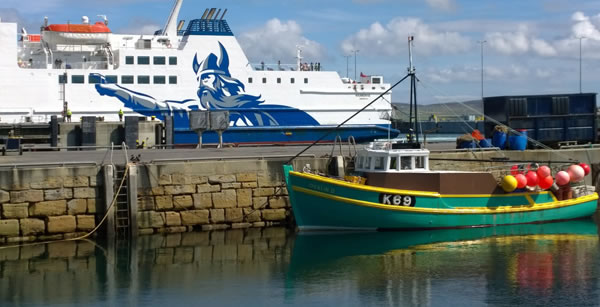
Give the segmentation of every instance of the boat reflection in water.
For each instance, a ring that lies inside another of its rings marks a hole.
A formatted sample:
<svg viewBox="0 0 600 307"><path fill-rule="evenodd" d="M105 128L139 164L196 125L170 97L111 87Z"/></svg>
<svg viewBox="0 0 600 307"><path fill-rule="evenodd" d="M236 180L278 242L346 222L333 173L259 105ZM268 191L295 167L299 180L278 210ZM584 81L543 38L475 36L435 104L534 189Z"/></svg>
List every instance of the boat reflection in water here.
<svg viewBox="0 0 600 307"><path fill-rule="evenodd" d="M591 219L566 222L504 226L496 227L402 232L322 233L300 233L296 238L287 278L288 288L296 291L290 291L288 299L295 300L296 296L321 296L327 293L336 293L338 303L346 305L443 305L490 304L565 305L597 303L599 278L598 227Z"/></svg>

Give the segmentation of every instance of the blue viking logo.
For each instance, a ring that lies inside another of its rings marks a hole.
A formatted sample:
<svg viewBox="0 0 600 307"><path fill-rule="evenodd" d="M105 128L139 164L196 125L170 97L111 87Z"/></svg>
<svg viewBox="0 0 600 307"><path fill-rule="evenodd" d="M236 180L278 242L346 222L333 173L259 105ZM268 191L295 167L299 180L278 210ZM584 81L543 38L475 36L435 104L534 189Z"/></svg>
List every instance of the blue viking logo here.
<svg viewBox="0 0 600 307"><path fill-rule="evenodd" d="M198 100L194 99L187 99L182 101L168 100L160 100L146 94L126 88L117 84L107 84L104 76L99 76L102 83L94 85L101 96L111 96L120 100L124 106L146 116L154 116L162 120L165 116L173 115L177 127L187 127L189 122L188 111L201 109L210 110L228 110L230 114L230 120L231 126L290 126L319 125L317 121L305 112L291 107L281 105L265 104L260 96L245 94L245 85L237 79L232 77L229 71L229 57L223 45L219 42L220 57L211 52L200 64L196 54L193 60L192 67L199 83L197 91Z"/></svg>

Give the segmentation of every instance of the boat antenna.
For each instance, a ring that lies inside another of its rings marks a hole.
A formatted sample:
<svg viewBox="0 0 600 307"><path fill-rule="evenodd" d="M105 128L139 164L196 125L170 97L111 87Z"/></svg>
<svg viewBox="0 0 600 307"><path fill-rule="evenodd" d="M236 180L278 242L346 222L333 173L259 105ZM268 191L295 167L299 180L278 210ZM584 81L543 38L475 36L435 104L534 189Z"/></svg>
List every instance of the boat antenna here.
<svg viewBox="0 0 600 307"><path fill-rule="evenodd" d="M414 40L414 36L410 35L408 38L409 64L407 76L410 76L411 81L410 90L409 113L409 136L407 142L412 143L419 144L418 117L417 99L416 84L416 70L413 65L412 52L412 45ZM413 122L413 107L414 109L414 125Z"/></svg>

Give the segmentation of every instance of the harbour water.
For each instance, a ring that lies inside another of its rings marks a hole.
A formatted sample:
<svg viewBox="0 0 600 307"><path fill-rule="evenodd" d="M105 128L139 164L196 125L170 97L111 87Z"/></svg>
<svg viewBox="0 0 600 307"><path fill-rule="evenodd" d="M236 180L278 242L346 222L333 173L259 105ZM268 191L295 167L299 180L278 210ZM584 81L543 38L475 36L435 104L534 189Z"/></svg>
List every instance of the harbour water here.
<svg viewBox="0 0 600 307"><path fill-rule="evenodd" d="M252 229L144 236L131 243L109 246L99 241L62 242L5 249L0 249L0 306L36 306L267 306L289 305L304 306L462 306L501 305L586 306L600 304L600 255L598 227L591 219L556 223L467 229L408 232L319 233L297 234L285 228Z"/></svg>

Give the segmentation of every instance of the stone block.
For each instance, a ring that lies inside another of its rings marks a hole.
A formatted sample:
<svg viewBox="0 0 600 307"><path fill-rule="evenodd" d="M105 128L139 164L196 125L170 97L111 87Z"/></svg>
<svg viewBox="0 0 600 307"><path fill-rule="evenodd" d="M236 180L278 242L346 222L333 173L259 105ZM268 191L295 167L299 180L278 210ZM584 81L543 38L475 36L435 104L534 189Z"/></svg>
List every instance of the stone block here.
<svg viewBox="0 0 600 307"><path fill-rule="evenodd" d="M173 173L175 174L171 174L171 176L172 184L177 185L184 185L191 184L192 182L191 177L188 175L180 173Z"/></svg>
<svg viewBox="0 0 600 307"><path fill-rule="evenodd" d="M281 196L277 196L269 198L269 208L273 209L277 209L289 207L289 202L287 197Z"/></svg>
<svg viewBox="0 0 600 307"><path fill-rule="evenodd" d="M47 178L43 181L30 183L30 187L33 189L55 189L63 187L63 178L61 177L51 177Z"/></svg>
<svg viewBox="0 0 600 307"><path fill-rule="evenodd" d="M29 218L25 219L21 219L20 221L20 225L21 235L27 236L30 235L42 234L45 233L45 224L44 220L38 219Z"/></svg>
<svg viewBox="0 0 600 307"><path fill-rule="evenodd" d="M43 190L26 190L24 191L14 191L10 192L10 199L12 203L34 202L39 202L44 200Z"/></svg>
<svg viewBox="0 0 600 307"><path fill-rule="evenodd" d="M96 188L84 187L80 187L78 188L74 188L73 191L73 197L76 198L96 198L97 194Z"/></svg>
<svg viewBox="0 0 600 307"><path fill-rule="evenodd" d="M165 174L161 174L159 177L159 182L158 180L159 185L167 185L172 184L171 175Z"/></svg>
<svg viewBox="0 0 600 307"><path fill-rule="evenodd" d="M275 191L275 195L280 196L289 196L288 191L286 187L278 187Z"/></svg>
<svg viewBox="0 0 600 307"><path fill-rule="evenodd" d="M53 216L47 217L47 227L48 233L68 233L76 231L76 216L63 215L65 216Z"/></svg>
<svg viewBox="0 0 600 307"><path fill-rule="evenodd" d="M16 237L9 237L5 238L5 242L10 244L11 243L19 243L32 242L36 240L36 236L20 236Z"/></svg>
<svg viewBox="0 0 600 307"><path fill-rule="evenodd" d="M241 182L256 182L257 180L257 174L255 173L238 173L240 174L236 174L236 181Z"/></svg>
<svg viewBox="0 0 600 307"><path fill-rule="evenodd" d="M281 221L286 219L286 210L284 209L264 209L263 211L262 209L262 214L263 220L268 221Z"/></svg>
<svg viewBox="0 0 600 307"><path fill-rule="evenodd" d="M202 225L201 228L202 231L210 231L225 230L230 228L231 226L227 224L213 224L211 225Z"/></svg>
<svg viewBox="0 0 600 307"><path fill-rule="evenodd" d="M257 182L241 182L242 186L240 187L245 188L257 188L258 186Z"/></svg>
<svg viewBox="0 0 600 307"><path fill-rule="evenodd" d="M208 177L203 176L191 175L190 176L192 185L193 184L204 184L208 182Z"/></svg>
<svg viewBox="0 0 600 307"><path fill-rule="evenodd" d="M44 190L44 199L47 200L58 200L69 199L73 198L73 190L70 188L62 188L58 189L50 189Z"/></svg>
<svg viewBox="0 0 600 307"><path fill-rule="evenodd" d="M180 195L178 196L174 196L173 199L173 207L177 210L185 209L194 207L194 203L191 195Z"/></svg>
<svg viewBox="0 0 600 307"><path fill-rule="evenodd" d="M185 226L167 226L169 227L160 228L156 230L157 233L174 234L179 234L187 231L187 227Z"/></svg>
<svg viewBox="0 0 600 307"><path fill-rule="evenodd" d="M67 202L67 211L69 215L74 215L85 214L87 210L87 200L85 199L72 199Z"/></svg>
<svg viewBox="0 0 600 307"><path fill-rule="evenodd" d="M29 207L29 216L56 216L65 215L67 212L67 204L65 200L57 200L53 201L45 201L36 203Z"/></svg>
<svg viewBox="0 0 600 307"><path fill-rule="evenodd" d="M252 189L238 189L237 191L236 189L237 199L237 207L251 207L252 205Z"/></svg>
<svg viewBox="0 0 600 307"><path fill-rule="evenodd" d="M223 209L210 209L210 222L214 224L223 223L225 220L225 210Z"/></svg>
<svg viewBox="0 0 600 307"><path fill-rule="evenodd" d="M252 223L249 223L244 222L240 223L232 223L231 228L234 229L244 229L252 227Z"/></svg>
<svg viewBox="0 0 600 307"><path fill-rule="evenodd" d="M197 185L197 193L201 193L218 192L221 190L220 185L216 184L217 185L205 184L199 184L201 185Z"/></svg>
<svg viewBox="0 0 600 307"><path fill-rule="evenodd" d="M138 197L138 209L142 211L155 210L155 206L154 197L152 196L140 196L142 197Z"/></svg>
<svg viewBox="0 0 600 307"><path fill-rule="evenodd" d="M0 190L0 204L9 202L10 200L10 193L6 191L2 190Z"/></svg>
<svg viewBox="0 0 600 307"><path fill-rule="evenodd" d="M82 231L89 231L93 230L96 226L95 221L95 216L91 215L78 215L76 216L77 222L77 230Z"/></svg>
<svg viewBox="0 0 600 307"><path fill-rule="evenodd" d="M193 194L194 207L197 209L203 209L212 208L213 204L212 203L212 197L211 193L202 193L198 194Z"/></svg>
<svg viewBox="0 0 600 307"><path fill-rule="evenodd" d="M88 187L89 185L89 178L86 176L75 176L73 177L64 177L63 182L63 186L66 187Z"/></svg>
<svg viewBox="0 0 600 307"><path fill-rule="evenodd" d="M253 196L256 197L263 197L270 196L274 195L274 188L257 188L253 189Z"/></svg>
<svg viewBox="0 0 600 307"><path fill-rule="evenodd" d="M208 177L208 182L212 184L223 183L229 183L237 181L235 175L212 175Z"/></svg>
<svg viewBox="0 0 600 307"><path fill-rule="evenodd" d="M165 212L166 221L166 225L169 226L180 226L181 224L181 217L179 213L180 212L167 211L169 212Z"/></svg>
<svg viewBox="0 0 600 307"><path fill-rule="evenodd" d="M166 216L164 212L148 211L138 212L138 215L137 219L139 228L160 228L166 226Z"/></svg>
<svg viewBox="0 0 600 307"><path fill-rule="evenodd" d="M164 195L164 187L162 186L151 187L151 194L154 195Z"/></svg>
<svg viewBox="0 0 600 307"><path fill-rule="evenodd" d="M143 235L150 235L154 233L154 228L146 228L142 229L138 229L138 235L142 236Z"/></svg>
<svg viewBox="0 0 600 307"><path fill-rule="evenodd" d="M266 208L266 207L268 204L268 198L266 197L253 197L253 208L256 209Z"/></svg>
<svg viewBox="0 0 600 307"><path fill-rule="evenodd" d="M237 189L241 188L241 183L235 182L231 183L222 183L221 185L221 189Z"/></svg>
<svg viewBox="0 0 600 307"><path fill-rule="evenodd" d="M19 236L19 221L16 219L10 219L6 220L0 220L0 236L10 237L14 237Z"/></svg>
<svg viewBox="0 0 600 307"><path fill-rule="evenodd" d="M259 187L275 187L284 185L283 181L276 178L276 173L270 172L271 173L263 172L258 174L257 182Z"/></svg>
<svg viewBox="0 0 600 307"><path fill-rule="evenodd" d="M94 214L98 211L97 208L97 204L101 203L100 202L99 200L95 199L87 199L87 213L90 214Z"/></svg>
<svg viewBox="0 0 600 307"><path fill-rule="evenodd" d="M97 185L97 180L98 176L94 175L95 176L90 176L89 179L89 186L92 187L96 187Z"/></svg>
<svg viewBox="0 0 600 307"><path fill-rule="evenodd" d="M262 222L253 222L253 227L258 228L262 228L266 226L266 223L261 221Z"/></svg>
<svg viewBox="0 0 600 307"><path fill-rule="evenodd" d="M164 185L165 194L170 195L171 195L192 194L196 192L196 189L194 185L166 185L165 187Z"/></svg>
<svg viewBox="0 0 600 307"><path fill-rule="evenodd" d="M190 210L188 211L183 211L180 213L183 226L184 225L191 225L208 224L209 222L209 210Z"/></svg>
<svg viewBox="0 0 600 307"><path fill-rule="evenodd" d="M29 203L22 203L18 204L3 204L2 207L2 217L7 219L20 218L24 218L28 217L28 211Z"/></svg>
<svg viewBox="0 0 600 307"><path fill-rule="evenodd" d="M236 190L222 190L224 191L213 193L212 192L213 207L216 208L231 208L236 207L237 200L236 191Z"/></svg>
<svg viewBox="0 0 600 307"><path fill-rule="evenodd" d="M262 211L249 208L243 208L243 213L245 217L245 221L250 222L259 222L262 220L261 217L261 212Z"/></svg>
<svg viewBox="0 0 600 307"><path fill-rule="evenodd" d="M173 207L173 203L172 196L168 195L164 196L155 196L155 204L156 210L165 210L172 209Z"/></svg>
<svg viewBox="0 0 600 307"><path fill-rule="evenodd" d="M225 211L225 221L228 222L243 222L243 212L242 208L226 208Z"/></svg>

